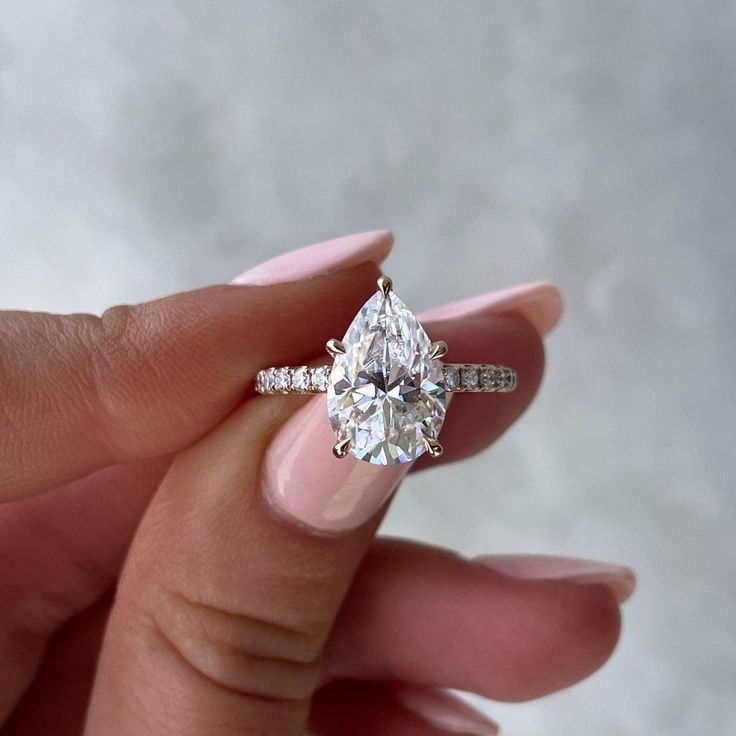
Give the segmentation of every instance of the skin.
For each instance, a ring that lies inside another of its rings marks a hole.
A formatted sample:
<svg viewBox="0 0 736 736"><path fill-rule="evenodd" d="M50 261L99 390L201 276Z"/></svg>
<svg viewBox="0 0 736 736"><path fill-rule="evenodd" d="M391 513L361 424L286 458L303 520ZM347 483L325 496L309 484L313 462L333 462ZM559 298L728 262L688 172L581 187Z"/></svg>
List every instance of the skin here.
<svg viewBox="0 0 736 736"><path fill-rule="evenodd" d="M261 472L268 444L306 399L257 397L250 386L256 371L269 364L301 364L323 354L324 339L341 331L375 286L376 264L358 263L324 276L270 286L220 286L177 295L143 305L113 308L102 316L5 313L0 316L0 468L0 720L3 734L270 734L334 736L403 736L450 733L422 718L399 697L401 686L415 686L432 698L433 688L455 688L510 702L534 698L571 685L599 668L612 652L620 632L619 596L606 582L512 577L446 550L374 536L384 510L356 529L336 535L314 534L276 514L264 499ZM461 360L483 361L490 343L499 362L518 367L521 389L509 395L455 396L442 437L446 453L437 461L420 460L414 472L463 458L491 444L529 405L541 379L544 356L540 334L526 318L512 311L494 318L425 322L429 334L439 330Z"/></svg>

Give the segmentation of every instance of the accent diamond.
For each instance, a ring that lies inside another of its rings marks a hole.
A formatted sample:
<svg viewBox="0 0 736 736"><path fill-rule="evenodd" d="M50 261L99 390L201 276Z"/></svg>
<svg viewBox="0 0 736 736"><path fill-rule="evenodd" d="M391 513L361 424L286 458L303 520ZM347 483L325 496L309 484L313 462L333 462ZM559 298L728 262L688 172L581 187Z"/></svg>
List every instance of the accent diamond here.
<svg viewBox="0 0 736 736"><path fill-rule="evenodd" d="M263 377L263 384L264 388L267 392L273 390L274 386L274 368L270 368L264 372Z"/></svg>
<svg viewBox="0 0 736 736"><path fill-rule="evenodd" d="M421 324L392 290L385 294L379 291L366 302L349 327L342 341L347 349L345 354L336 356L331 371L327 391L328 414L338 441L350 440L350 453L359 459L382 465L413 461L426 451L425 437L436 439L444 421L446 400L442 366L439 360L429 358L431 343Z"/></svg>
<svg viewBox="0 0 736 736"><path fill-rule="evenodd" d="M484 389L489 390L498 388L500 384L497 373L495 368L491 366L484 366L481 371L481 382Z"/></svg>
<svg viewBox="0 0 736 736"><path fill-rule="evenodd" d="M475 366L464 366L462 370L462 382L466 389L470 389L473 390L478 388L479 381L478 370Z"/></svg>
<svg viewBox="0 0 736 736"><path fill-rule="evenodd" d="M274 369L274 381L273 386L274 390L284 392L289 389L289 369L284 367Z"/></svg>
<svg viewBox="0 0 736 736"><path fill-rule="evenodd" d="M308 390L309 378L309 374L307 366L302 366L293 369L292 374L292 387L294 390L302 392Z"/></svg>
<svg viewBox="0 0 736 736"><path fill-rule="evenodd" d="M312 386L315 391L325 391L327 387L327 374L324 366L320 366L315 368L311 369L311 380Z"/></svg>
<svg viewBox="0 0 736 736"><path fill-rule="evenodd" d="M457 367L453 365L443 365L445 385L447 390L451 391L457 389L460 385L460 375Z"/></svg>

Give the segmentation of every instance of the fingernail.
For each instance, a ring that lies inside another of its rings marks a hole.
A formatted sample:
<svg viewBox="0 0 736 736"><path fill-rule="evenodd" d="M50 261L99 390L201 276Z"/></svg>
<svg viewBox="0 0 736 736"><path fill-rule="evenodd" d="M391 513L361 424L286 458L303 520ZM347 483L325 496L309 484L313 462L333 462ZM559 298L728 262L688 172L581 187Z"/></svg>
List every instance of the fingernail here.
<svg viewBox="0 0 736 736"><path fill-rule="evenodd" d="M435 689L409 685L399 685L394 688L394 697L405 708L421 718L435 728L451 734L462 734L466 736L496 736L500 730L498 725L470 706L446 692Z"/></svg>
<svg viewBox="0 0 736 736"><path fill-rule="evenodd" d="M542 337L550 332L559 321L563 310L563 302L560 292L553 284L546 282L536 282L491 292L431 309L421 315L422 319L442 320L466 317L481 314L500 314L508 312L519 313L531 322Z"/></svg>
<svg viewBox="0 0 736 736"><path fill-rule="evenodd" d="M308 246L282 254L245 272L234 279L231 283L239 285L268 285L296 281L327 274L366 262L372 262L379 264L387 257L393 244L393 234L385 229L347 236Z"/></svg>
<svg viewBox="0 0 736 736"><path fill-rule="evenodd" d="M618 602L622 603L632 595L636 586L635 572L629 567L616 564L577 558L535 555L489 555L477 557L474 561L503 574L515 578L529 580L558 580L581 584L598 584L608 586Z"/></svg>
<svg viewBox="0 0 736 736"><path fill-rule="evenodd" d="M265 456L262 480L265 495L272 507L279 513L313 531L325 533L338 533L358 527L372 517L389 498L412 463L381 466L358 460L351 455L337 460L330 451L336 440L328 419L323 395L311 399L288 419L272 440Z"/></svg>

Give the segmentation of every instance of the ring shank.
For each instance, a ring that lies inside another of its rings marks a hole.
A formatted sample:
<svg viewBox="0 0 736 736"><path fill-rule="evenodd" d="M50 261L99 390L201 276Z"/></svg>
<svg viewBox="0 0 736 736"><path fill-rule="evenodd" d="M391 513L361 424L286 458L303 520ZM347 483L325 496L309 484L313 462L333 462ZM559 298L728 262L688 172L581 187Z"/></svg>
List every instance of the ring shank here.
<svg viewBox="0 0 736 736"><path fill-rule="evenodd" d="M513 391L517 387L518 377L516 371L509 367L490 364L462 363L442 363L443 375L446 390L456 393L483 393L494 392L505 393ZM315 367L305 366L292 366L270 367L259 371L255 380L256 391L261 394L268 395L297 393L302 394L311 394L326 393L328 384L331 366L324 365Z"/></svg>

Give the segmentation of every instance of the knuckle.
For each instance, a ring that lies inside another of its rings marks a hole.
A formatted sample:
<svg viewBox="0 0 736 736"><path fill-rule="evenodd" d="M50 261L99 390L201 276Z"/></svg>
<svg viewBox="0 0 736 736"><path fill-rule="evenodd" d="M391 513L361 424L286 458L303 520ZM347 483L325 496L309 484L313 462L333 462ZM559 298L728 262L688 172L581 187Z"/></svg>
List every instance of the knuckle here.
<svg viewBox="0 0 736 736"><path fill-rule="evenodd" d="M321 641L309 627L294 627L290 624L240 611L234 612L210 603L196 600L169 588L159 586L150 594L148 603L142 603L150 630L188 666L216 687L226 689L248 699L298 709L308 702L319 682Z"/></svg>
<svg viewBox="0 0 736 736"><path fill-rule="evenodd" d="M100 345L110 352L128 351L130 346L130 337L134 329L134 308L129 305L117 305L104 310L97 323L98 331L97 337Z"/></svg>
<svg viewBox="0 0 736 736"><path fill-rule="evenodd" d="M146 354L142 347L145 343L145 325L142 325L139 316L139 307L127 305L117 305L108 309L96 320L89 344L89 351L93 364L99 375L105 374L126 379L131 378L145 368ZM124 368L123 373L110 370L113 368Z"/></svg>
<svg viewBox="0 0 736 736"><path fill-rule="evenodd" d="M90 314L55 315L30 313L0 322L0 350L12 359L0 363L0 380L16 389L11 394L7 392L0 401L0 425L21 428L31 419L36 420L30 413L35 411L38 416L56 416L63 410L69 423L94 446L103 451L111 462L116 461L136 433L126 432L122 422L117 421L125 410L127 397L132 395L132 385L140 373L140 362L145 359L145 351L136 347L141 329L136 307L120 306L108 310L102 317Z"/></svg>
<svg viewBox="0 0 736 736"><path fill-rule="evenodd" d="M108 309L99 317L91 315L77 323L79 341L83 347L86 359L86 368L91 424L94 428L97 440L105 446L113 460L127 456L131 452L130 443L136 439L136 433L126 433L126 422L121 420L134 398L136 382L143 373L145 353L137 348L135 336L137 329L136 307L120 305Z"/></svg>

